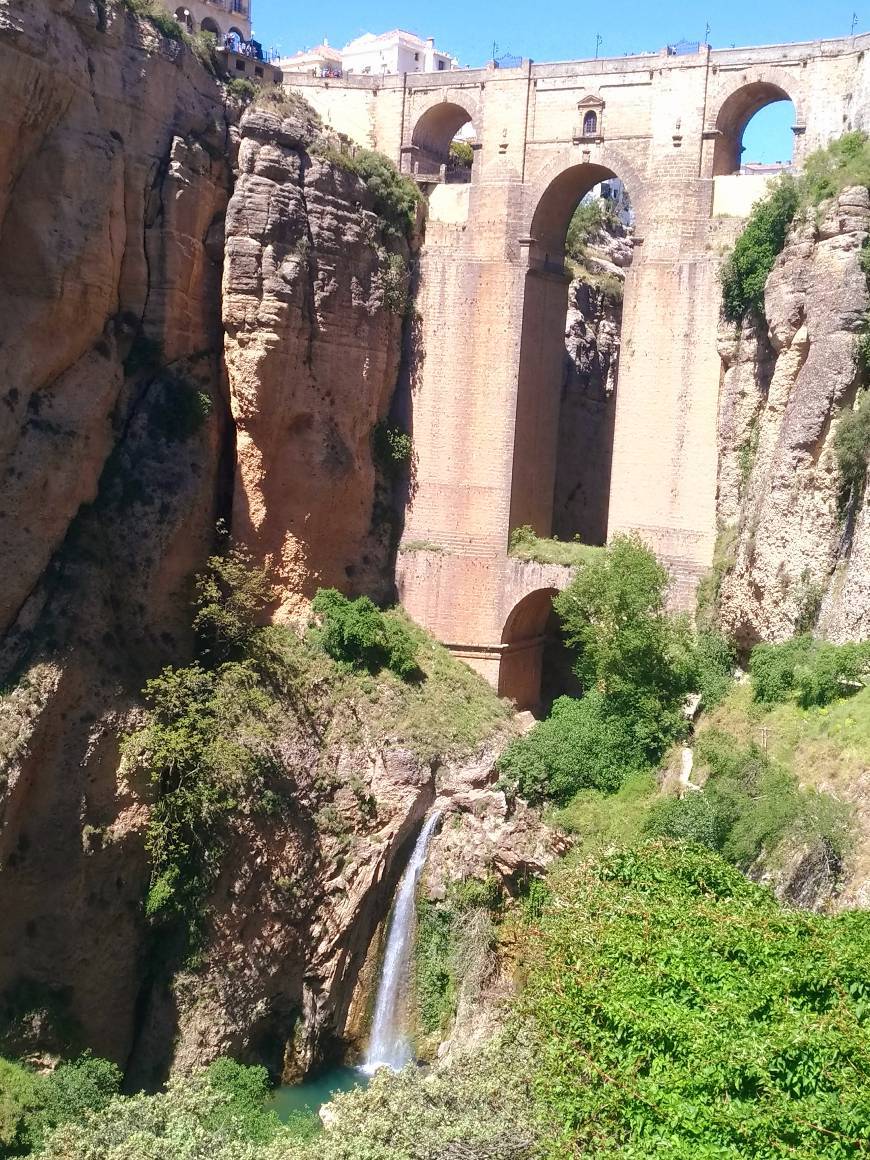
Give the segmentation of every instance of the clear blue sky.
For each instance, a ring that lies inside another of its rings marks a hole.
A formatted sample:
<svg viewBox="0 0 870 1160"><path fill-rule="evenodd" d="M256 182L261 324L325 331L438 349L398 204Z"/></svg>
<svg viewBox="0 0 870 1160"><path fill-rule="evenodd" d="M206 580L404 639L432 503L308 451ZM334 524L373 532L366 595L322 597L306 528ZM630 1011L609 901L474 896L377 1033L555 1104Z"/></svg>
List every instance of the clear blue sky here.
<svg viewBox="0 0 870 1160"><path fill-rule="evenodd" d="M709 41L715 48L849 35L855 4L840 1L821 6L816 0L733 0L728 4L670 2L659 4L635 0L599 6L559 0L536 0L530 4L504 0L446 0L417 7L394 0L372 0L367 4L345 0L309 5L277 0L252 0L254 35L266 46L287 54L320 42L325 35L337 48L364 31L379 32L401 26L424 36L434 36L438 47L457 56L463 66L480 66L490 58L495 41L498 55L509 53L542 62L594 57L597 33L602 37L601 55L616 56L631 52L656 51L669 42L704 39L705 25L710 22ZM745 140L747 160L781 160L783 131L794 122L790 105L774 106L756 120L772 122L773 129L752 123ZM870 13L858 8L857 32L870 28Z"/></svg>

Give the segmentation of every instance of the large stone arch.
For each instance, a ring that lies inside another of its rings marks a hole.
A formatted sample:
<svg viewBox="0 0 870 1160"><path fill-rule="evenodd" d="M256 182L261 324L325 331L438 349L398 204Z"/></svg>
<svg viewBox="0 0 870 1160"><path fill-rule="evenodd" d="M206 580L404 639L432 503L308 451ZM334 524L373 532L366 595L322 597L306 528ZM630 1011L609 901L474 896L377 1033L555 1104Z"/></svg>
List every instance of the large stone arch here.
<svg viewBox="0 0 870 1160"><path fill-rule="evenodd" d="M209 32L217 38L219 43L222 43L223 35L220 27L217 21L212 16L206 16L200 23L200 30L204 32Z"/></svg>
<svg viewBox="0 0 870 1160"><path fill-rule="evenodd" d="M786 101L792 102L795 112L795 125L799 127L805 125L802 95L786 76L765 71L754 71L730 82L718 93L716 101L708 111L708 131L713 137L712 176L722 176L738 172L740 165L740 151L743 134L750 120L762 109L771 104Z"/></svg>
<svg viewBox="0 0 870 1160"><path fill-rule="evenodd" d="M509 612L501 634L502 651L499 672L498 694L514 702L519 709L537 709L540 703L543 655L547 626L552 614L552 600L559 589L547 587L535 590L522 597Z"/></svg>
<svg viewBox="0 0 870 1160"><path fill-rule="evenodd" d="M619 148L604 143L586 148L566 148L549 155L544 163L529 173L523 188L523 237L532 240L529 253L530 262L544 258L549 251L552 258L560 260L563 252L565 232L573 210L580 198L600 181L615 177L622 181L628 193L635 215L637 232L642 235L647 211L646 185L641 175L644 158L631 159ZM552 250L548 250L547 243L552 243Z"/></svg>
<svg viewBox="0 0 870 1160"><path fill-rule="evenodd" d="M410 139L410 148L413 172L423 175L429 174L438 175L441 166L448 164L450 143L461 128L470 122L479 133L479 128L474 117L478 111L476 103L464 100L465 92L458 92L455 100L453 93L448 97L446 93L437 99L426 101L423 108L415 107Z"/></svg>
<svg viewBox="0 0 870 1160"><path fill-rule="evenodd" d="M615 177L623 181L632 201L639 182L631 166L615 167L616 155L599 150L595 160L578 161L576 152L570 155L570 164L554 172L550 166L539 172L526 207L527 235L518 244L528 246L528 262L524 278L523 301L512 454L509 529L529 524L540 537L552 534L554 491L557 469L559 419L565 354L565 326L570 278L564 267L564 244L571 216L580 199L601 181ZM602 503L607 503L608 481Z"/></svg>

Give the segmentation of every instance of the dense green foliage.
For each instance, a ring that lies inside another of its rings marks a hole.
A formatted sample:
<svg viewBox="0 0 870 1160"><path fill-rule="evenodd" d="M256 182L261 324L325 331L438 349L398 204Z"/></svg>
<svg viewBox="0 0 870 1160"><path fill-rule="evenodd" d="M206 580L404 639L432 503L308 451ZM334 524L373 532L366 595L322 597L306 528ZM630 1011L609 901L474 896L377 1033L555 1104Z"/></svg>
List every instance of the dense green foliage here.
<svg viewBox="0 0 870 1160"><path fill-rule="evenodd" d="M747 222L722 270L722 299L725 318L738 323L750 312L761 313L765 283L777 257L784 245L791 222L798 208L800 196L797 184L790 176L782 176L765 197L756 202Z"/></svg>
<svg viewBox="0 0 870 1160"><path fill-rule="evenodd" d="M374 461L389 478L396 478L411 463L413 455L413 443L410 435L399 427L384 421L375 425L372 432L372 448Z"/></svg>
<svg viewBox="0 0 870 1160"><path fill-rule="evenodd" d="M539 538L530 525L521 525L511 532L509 543L509 554L519 559L555 564L572 567L584 564L596 558L603 551L599 547L583 544L577 539L570 541L561 541L556 538Z"/></svg>
<svg viewBox="0 0 870 1160"><path fill-rule="evenodd" d="M149 427L152 434L171 442L180 442L189 439L199 431L212 411L211 397L179 374L167 371L155 389L155 394L149 414Z"/></svg>
<svg viewBox="0 0 870 1160"><path fill-rule="evenodd" d="M753 679L753 693L757 701L769 704L785 701L793 697L802 708L828 704L861 688L863 679L870 671L870 643L835 645L804 635L776 644L763 644L755 647L750 655L749 669Z"/></svg>
<svg viewBox="0 0 870 1160"><path fill-rule="evenodd" d="M775 857L780 843L811 845L822 841L836 856L842 856L850 839L850 812L846 806L827 795L799 787L797 777L754 744L743 747L731 735L710 729L701 735L696 746L696 768L707 775L703 790L661 799L652 808L645 827L651 834L698 843L721 853L728 861L745 870L762 854Z"/></svg>
<svg viewBox="0 0 870 1160"><path fill-rule="evenodd" d="M419 676L416 643L401 620L384 614L366 597L350 600L335 589L320 589L311 605L321 622L317 637L323 648L334 660L375 673L386 668L404 680Z"/></svg>
<svg viewBox="0 0 870 1160"><path fill-rule="evenodd" d="M598 198L579 203L571 217L566 236L565 251L568 258L579 263L585 258L587 247L591 239L604 228L615 221L612 208L606 199Z"/></svg>
<svg viewBox="0 0 870 1160"><path fill-rule="evenodd" d="M863 390L856 407L842 414L835 430L833 443L845 499L863 494L870 457L870 390Z"/></svg>
<svg viewBox="0 0 870 1160"><path fill-rule="evenodd" d="M82 1122L88 1113L105 1107L118 1092L122 1077L118 1068L110 1062L85 1055L76 1060L62 1063L51 1073L39 1074L20 1064L0 1058L0 1158L25 1155L36 1149L53 1129L61 1124Z"/></svg>
<svg viewBox="0 0 870 1160"><path fill-rule="evenodd" d="M550 798L563 803L581 789L616 791L625 776L642 771L658 762L670 744L688 732L683 703L688 693L699 689L712 705L724 695L730 682L731 650L719 636L708 632L697 639L686 619L669 615L664 605L669 577L650 551L636 537L619 537L577 571L570 585L553 600L565 642L575 653L574 670L586 694L579 700L563 697L555 702L550 717L512 744L498 762L505 785L533 801Z"/></svg>
<svg viewBox="0 0 870 1160"><path fill-rule="evenodd" d="M449 151L449 155L452 162L458 167L471 168L474 160L474 151L470 143L466 141L454 140L450 142Z"/></svg>
<svg viewBox="0 0 870 1160"><path fill-rule="evenodd" d="M738 323L751 312L762 313L764 286L777 256L781 252L792 220L799 211L807 211L851 185L870 186L870 138L860 130L848 133L807 157L800 177L782 176L766 196L757 202L722 271L723 310L727 319Z"/></svg>
<svg viewBox="0 0 870 1160"><path fill-rule="evenodd" d="M830 919L788 912L709 851L674 845L614 854L593 867L572 865L556 871L551 882L552 901L529 931L530 978L522 1005L539 1038L534 1085L539 1102L558 1126L545 1155L562 1160L568 1156L677 1160L849 1157L865 1154L870 1133L870 1103L866 1079L870 1065L870 984L866 969L870 948L870 917L859 912Z"/></svg>

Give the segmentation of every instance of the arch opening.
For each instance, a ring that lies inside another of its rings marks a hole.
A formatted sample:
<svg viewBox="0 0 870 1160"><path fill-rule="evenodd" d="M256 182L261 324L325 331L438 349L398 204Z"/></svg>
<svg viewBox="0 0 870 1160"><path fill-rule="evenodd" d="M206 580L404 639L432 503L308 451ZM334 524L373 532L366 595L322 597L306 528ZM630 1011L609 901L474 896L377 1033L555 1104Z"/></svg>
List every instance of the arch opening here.
<svg viewBox="0 0 870 1160"><path fill-rule="evenodd" d="M530 710L537 715L548 714L556 697L565 694L580 696L581 690L572 668L571 657L561 638L558 618L553 608L553 598L557 593L556 589L546 588L531 592L517 603L508 616L501 637L503 648L499 674L498 693L515 703L518 709Z"/></svg>
<svg viewBox="0 0 870 1160"><path fill-rule="evenodd" d="M191 34L194 29L194 21L189 9L182 6L175 9L174 15L175 19Z"/></svg>
<svg viewBox="0 0 870 1160"><path fill-rule="evenodd" d="M220 28L216 21L211 17L204 17L200 23L200 29L201 31L210 33L220 40L221 34Z"/></svg>
<svg viewBox="0 0 870 1160"><path fill-rule="evenodd" d="M749 172L773 173L789 169L793 164L795 108L787 92L772 82L757 81L743 86L724 101L717 118L713 163L713 177Z"/></svg>
<svg viewBox="0 0 870 1160"><path fill-rule="evenodd" d="M624 289L633 253L633 211L628 191L615 173L601 165L573 166L559 174L543 193L532 218L529 268L525 282L513 458L510 529L530 525L538 536L600 544L606 542Z"/></svg>
<svg viewBox="0 0 870 1160"><path fill-rule="evenodd" d="M412 171L421 178L433 180L466 181L470 179L476 140L471 116L465 108L452 102L444 101L432 106L421 115L416 124L412 136Z"/></svg>

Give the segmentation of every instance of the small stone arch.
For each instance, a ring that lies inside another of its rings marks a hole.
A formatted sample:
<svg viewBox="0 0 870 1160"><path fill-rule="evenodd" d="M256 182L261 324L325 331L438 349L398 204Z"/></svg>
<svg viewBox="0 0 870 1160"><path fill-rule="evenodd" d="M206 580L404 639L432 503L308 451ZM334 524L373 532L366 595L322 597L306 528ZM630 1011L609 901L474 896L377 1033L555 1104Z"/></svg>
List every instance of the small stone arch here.
<svg viewBox="0 0 870 1160"><path fill-rule="evenodd" d="M800 120L798 104L782 85L774 81L760 78L743 83L726 96L719 107L715 120L712 176L723 176L738 172L740 168L742 136L749 122L760 110L769 105L785 101L791 102L795 110L796 120Z"/></svg>
<svg viewBox="0 0 870 1160"><path fill-rule="evenodd" d="M438 176L442 167L449 164L451 142L462 127L473 121L473 116L464 105L451 101L442 100L432 104L422 112L415 122L411 137L412 172L427 175Z"/></svg>
<svg viewBox="0 0 870 1160"><path fill-rule="evenodd" d="M188 8L180 6L175 9L174 14L176 20L189 32L193 32L193 18Z"/></svg>
<svg viewBox="0 0 870 1160"><path fill-rule="evenodd" d="M558 590L554 588L542 588L529 593L516 604L508 615L501 635L502 649L499 673L498 694L514 702L518 709L537 710L540 706L544 647L547 637L547 626L553 615L552 601Z"/></svg>
<svg viewBox="0 0 870 1160"><path fill-rule="evenodd" d="M201 31L210 33L216 37L220 41L222 37L221 30L216 20L209 16L201 19L200 26Z"/></svg>

